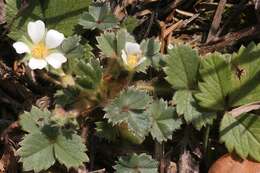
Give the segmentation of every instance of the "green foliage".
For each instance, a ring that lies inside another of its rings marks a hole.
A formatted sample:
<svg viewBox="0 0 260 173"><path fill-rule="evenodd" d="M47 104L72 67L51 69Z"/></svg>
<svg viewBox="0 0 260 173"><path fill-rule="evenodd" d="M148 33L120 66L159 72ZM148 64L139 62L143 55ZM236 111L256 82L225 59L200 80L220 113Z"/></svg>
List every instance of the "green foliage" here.
<svg viewBox="0 0 260 173"><path fill-rule="evenodd" d="M41 19L46 23L48 28L55 29L63 33L68 36L74 32L74 27L76 23L77 25L77 20L81 13L86 10L90 3L90 0L47 0L43 1L39 0L28 0L28 7L24 8L22 5L21 1L13 0L6 0L6 12L7 10L6 19L8 24L12 24L11 31L9 35L12 39L17 40L25 33L27 33L27 26L28 22ZM14 18L16 20L12 23Z"/></svg>
<svg viewBox="0 0 260 173"><path fill-rule="evenodd" d="M138 26L139 22L135 17L129 16L123 21L122 26L122 27L126 28L129 33L132 33L137 26Z"/></svg>
<svg viewBox="0 0 260 173"><path fill-rule="evenodd" d="M233 54L231 63L232 71L232 78L231 76L232 84L232 90L230 96L230 105L235 106L237 106L254 102L259 101L260 101L260 81L260 74L259 76L260 70L260 44L256 45L253 42L246 47L243 47L243 46L239 49L238 53Z"/></svg>
<svg viewBox="0 0 260 173"><path fill-rule="evenodd" d="M73 74L73 70L74 71L78 69L77 65L81 63L83 61L87 62L93 57L91 45L86 44L84 48L80 43L81 39L81 37L77 35L75 35L65 39L60 47L61 52L68 58L68 62L64 65L63 66L63 70L68 74Z"/></svg>
<svg viewBox="0 0 260 173"><path fill-rule="evenodd" d="M199 103L199 105L205 108L212 110L224 110L228 107L227 98L228 95L230 90L231 84L231 70L229 64L225 61L225 57L218 53L214 53L209 55L203 59L201 63L200 74L202 78L203 82L199 82L199 88L200 92L195 95L196 99L198 99Z"/></svg>
<svg viewBox="0 0 260 173"><path fill-rule="evenodd" d="M121 57L122 50L123 50L127 41L132 42L134 42L134 38L124 29L120 29L119 31L115 33L107 32L96 38L98 43L98 46L101 50L107 57L114 58Z"/></svg>
<svg viewBox="0 0 260 173"><path fill-rule="evenodd" d="M141 64L143 65L139 68L141 70L138 70L144 72L148 65L153 65L151 66L157 69L161 66L162 53L161 55L160 50L160 43L153 38L151 39L147 39L141 42L141 48L143 52L143 56L147 58L149 60Z"/></svg>
<svg viewBox="0 0 260 173"><path fill-rule="evenodd" d="M185 45L175 46L174 48L169 50L169 55L167 55L166 62L166 66L164 70L167 76L166 79L173 87L175 89L194 89L196 86L197 79L197 75L199 64L200 61L196 51L189 47Z"/></svg>
<svg viewBox="0 0 260 173"><path fill-rule="evenodd" d="M138 155L134 153L134 154L130 156L126 156L120 157L117 163L114 167L114 168L116 171L116 173L156 173L158 172L157 168L158 164L158 162L152 159L152 157L144 153Z"/></svg>
<svg viewBox="0 0 260 173"><path fill-rule="evenodd" d="M60 47L62 53L63 51L63 53L66 57L70 59L73 58L80 58L82 57L84 53L84 49L83 48L80 44L81 37L77 35L73 35L75 36L71 36L67 38L63 41L61 46Z"/></svg>
<svg viewBox="0 0 260 173"><path fill-rule="evenodd" d="M148 95L144 92L136 90L130 88L130 89L123 91L120 95L120 96L113 100L114 101L103 109L106 111L105 118L114 125L118 125L122 123L126 123L128 128L133 134L141 139L144 139L148 132L149 126L150 128L150 123L148 114L146 110L148 105L151 101L151 99L149 95Z"/></svg>
<svg viewBox="0 0 260 173"><path fill-rule="evenodd" d="M98 59L91 59L90 62L87 62L83 60L79 60L79 61L75 69L73 69L75 76L76 74L75 80L76 78L76 83L81 89L94 90L98 89L102 81L102 68Z"/></svg>
<svg viewBox="0 0 260 173"><path fill-rule="evenodd" d="M220 131L220 140L225 143L225 144L230 153L231 152L235 151L239 156L245 159L249 157L250 157L258 161L260 161L260 153L259 149L260 145L260 119L259 115L252 114L248 113L243 114L238 117L234 118L231 114L227 113L226 113L223 118L221 122Z"/></svg>
<svg viewBox="0 0 260 173"><path fill-rule="evenodd" d="M42 170L46 170L50 167L55 163L55 160L53 152L53 146L51 142L52 141L49 141L45 135L39 132L37 134L37 132L25 136L25 137L21 143L20 142L21 148L17 151L18 155L20 155L21 159L19 160L23 162L23 165L24 171L28 171L33 170L36 172L38 172Z"/></svg>
<svg viewBox="0 0 260 173"><path fill-rule="evenodd" d="M35 133L40 131L40 127L42 127L49 119L51 115L51 113L49 111L45 110L43 111L38 108L34 106L32 106L32 108L30 112L26 112L22 114L21 114L19 118L20 118L19 122L23 130L29 133Z"/></svg>
<svg viewBox="0 0 260 173"><path fill-rule="evenodd" d="M101 122L96 122L95 124L96 126L95 131L96 129L96 134L100 137L105 139L109 141L115 141L116 139L119 135L118 129L112 126L112 124L105 122L103 122L99 121Z"/></svg>
<svg viewBox="0 0 260 173"><path fill-rule="evenodd" d="M56 104L58 104L62 106L65 106L70 105L76 102L76 99L79 95L80 91L76 88L75 88L70 87L66 88L62 90L58 90L55 94L55 100Z"/></svg>
<svg viewBox="0 0 260 173"><path fill-rule="evenodd" d="M168 139L172 139L172 134L174 130L179 129L182 123L183 122L179 119L177 119L177 115L174 108L170 107L168 107L167 102L166 102L161 99L161 100L156 101L150 105L149 109L148 111L151 116L151 130L150 130L152 137L158 141L159 142L165 141Z"/></svg>
<svg viewBox="0 0 260 173"><path fill-rule="evenodd" d="M79 24L83 26L86 29L94 29L99 28L97 29L103 30L115 27L116 25L117 27L117 20L115 16L111 13L109 5L105 3L98 3L90 6L89 5L89 10L88 12L84 12L79 20Z"/></svg>
<svg viewBox="0 0 260 173"><path fill-rule="evenodd" d="M179 115L183 115L185 120L187 123L191 123L199 130L204 126L205 126L208 124L212 124L214 119L215 119L215 113L210 112L206 112L206 111L201 109L197 104L193 96L193 95L192 91L186 90L177 90L173 98L173 100L176 104L176 108L177 112Z"/></svg>
<svg viewBox="0 0 260 173"><path fill-rule="evenodd" d="M67 168L76 167L83 165L83 161L84 162L88 161L88 158L86 154L85 155L86 148L82 141L81 137L75 134L70 135L63 134L59 134L61 135L58 135L54 144L53 143L54 149L54 153L55 157L60 163L64 164Z"/></svg>
<svg viewBox="0 0 260 173"><path fill-rule="evenodd" d="M49 169L55 162L57 160L68 168L73 167L77 167L89 160L85 152L86 148L82 142L81 137L75 134L75 129L63 129L63 123L61 127L59 124L59 119L53 115L49 112L45 111L41 111L39 108L33 107L30 112L26 112L21 115L19 123L25 131L29 132L20 143L21 147L19 148L17 152L20 157L20 161L23 162L23 167L25 171L33 170L36 172Z"/></svg>

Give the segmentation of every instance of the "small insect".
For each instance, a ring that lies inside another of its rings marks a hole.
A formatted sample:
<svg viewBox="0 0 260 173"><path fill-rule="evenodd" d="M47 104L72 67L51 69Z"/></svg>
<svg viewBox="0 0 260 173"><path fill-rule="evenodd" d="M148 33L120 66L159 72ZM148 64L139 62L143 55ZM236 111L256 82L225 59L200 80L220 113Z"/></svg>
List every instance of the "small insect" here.
<svg viewBox="0 0 260 173"><path fill-rule="evenodd" d="M245 74L245 70L244 69L239 67L238 65L234 65L236 71L235 72L235 73L239 80L241 80L241 77Z"/></svg>

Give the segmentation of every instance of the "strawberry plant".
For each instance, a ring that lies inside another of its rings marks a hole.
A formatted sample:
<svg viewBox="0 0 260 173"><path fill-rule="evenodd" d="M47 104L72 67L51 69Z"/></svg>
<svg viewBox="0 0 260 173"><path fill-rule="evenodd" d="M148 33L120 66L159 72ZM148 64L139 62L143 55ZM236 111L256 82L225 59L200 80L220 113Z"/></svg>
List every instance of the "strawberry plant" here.
<svg viewBox="0 0 260 173"><path fill-rule="evenodd" d="M64 172L85 171L105 168L106 172L129 173L149 173L164 172L165 169L170 170L170 164L179 160L180 171L183 158L196 156L202 166L212 154L210 148L214 142L219 143L213 147L218 147L227 152L235 154L242 159L251 159L260 163L260 121L259 117L260 89L260 81L259 77L260 67L260 45L253 42L240 46L239 50L231 51L213 52L202 54L189 44L179 43L166 47L162 41L155 37L146 35L140 38L135 34L140 26L139 19L132 16L118 17L113 6L113 2L91 2L87 0L77 0L25 1L7 0L5 4L6 14L6 21L10 30L5 36L13 40L12 46L27 74L31 74L28 84L46 82L45 86L50 100L47 106L42 106L31 101L31 106L21 109L17 115L21 138L15 149L15 155L19 160L23 171L39 172L60 170Z"/></svg>

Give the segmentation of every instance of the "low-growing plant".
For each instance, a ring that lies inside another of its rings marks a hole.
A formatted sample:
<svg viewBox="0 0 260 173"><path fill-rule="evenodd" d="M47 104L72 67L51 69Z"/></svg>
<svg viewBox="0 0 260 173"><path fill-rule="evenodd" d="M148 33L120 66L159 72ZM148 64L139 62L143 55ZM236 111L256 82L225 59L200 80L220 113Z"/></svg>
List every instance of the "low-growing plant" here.
<svg viewBox="0 0 260 173"><path fill-rule="evenodd" d="M68 169L72 167L78 167L89 161L88 138L93 135L111 143L127 141L140 147L145 141L161 146L170 141L182 141L175 132L183 130L188 127L190 131L196 131L202 134L209 133L211 127L218 128L220 142L224 143L230 153L235 152L242 158L251 158L260 162L260 121L258 113L260 98L260 52L260 44L251 43L247 46L242 46L238 52L231 54L211 53L205 56L200 56L196 50L187 45L175 45L164 54L160 54L160 43L154 38L146 39L138 43L127 29L125 24L121 25L113 15L106 3L100 3L89 6L88 2L80 0L76 2L70 0L32 1L21 13L18 18L13 21L12 17L18 13L20 4L15 0L7 0L7 19L11 26L9 36L17 41L12 45L18 54L22 54L22 61L32 70L38 70L50 74L57 86L54 103L48 111L33 106L31 110L20 115L19 120L22 129L26 132L17 153L25 171L32 170L36 172L48 169L56 163L65 165ZM145 151L136 151L118 155L118 159L113 167L118 173L128 172L139 173L158 173L158 158L152 158L150 151ZM84 126L89 126L87 122L91 122L85 144L80 135L80 129ZM95 45L90 45L84 36L83 32L91 32L95 35ZM83 26L79 32L72 29L76 26ZM206 149L209 138L206 134L204 141Z"/></svg>

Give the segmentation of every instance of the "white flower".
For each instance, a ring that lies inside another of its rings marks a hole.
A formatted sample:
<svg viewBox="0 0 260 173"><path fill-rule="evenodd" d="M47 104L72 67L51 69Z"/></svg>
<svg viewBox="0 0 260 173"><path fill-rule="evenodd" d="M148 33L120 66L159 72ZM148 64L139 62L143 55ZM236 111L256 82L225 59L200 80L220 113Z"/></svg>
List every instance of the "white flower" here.
<svg viewBox="0 0 260 173"><path fill-rule="evenodd" d="M42 69L46 67L48 63L49 64L54 68L56 69L61 67L62 63L66 62L67 58L61 53L57 49L61 44L65 38L63 34L55 30L47 30L43 21L39 20L36 20L38 21L28 23L27 30L30 40L19 41L14 43L13 46L18 54L26 53L30 55L29 63L29 67L34 70L35 69Z"/></svg>
<svg viewBox="0 0 260 173"><path fill-rule="evenodd" d="M122 52L122 56L121 56L125 65L129 70L133 70L134 69L138 66L147 59L144 57L142 57L142 52L139 44L131 42L126 42L124 51L123 49Z"/></svg>

